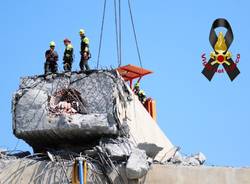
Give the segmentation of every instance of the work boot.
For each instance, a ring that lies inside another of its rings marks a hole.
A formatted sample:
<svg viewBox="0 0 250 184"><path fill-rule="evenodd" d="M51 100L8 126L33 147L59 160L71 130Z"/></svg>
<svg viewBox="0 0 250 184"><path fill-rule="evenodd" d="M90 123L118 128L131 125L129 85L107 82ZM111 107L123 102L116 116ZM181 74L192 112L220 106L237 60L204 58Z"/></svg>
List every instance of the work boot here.
<svg viewBox="0 0 250 184"><path fill-rule="evenodd" d="M85 68L87 71L90 70L90 68L88 64L88 60L81 60L80 65L80 67L81 71L85 71Z"/></svg>
<svg viewBox="0 0 250 184"><path fill-rule="evenodd" d="M70 72L72 67L72 64L69 62L65 62L64 64L64 68L65 72Z"/></svg>

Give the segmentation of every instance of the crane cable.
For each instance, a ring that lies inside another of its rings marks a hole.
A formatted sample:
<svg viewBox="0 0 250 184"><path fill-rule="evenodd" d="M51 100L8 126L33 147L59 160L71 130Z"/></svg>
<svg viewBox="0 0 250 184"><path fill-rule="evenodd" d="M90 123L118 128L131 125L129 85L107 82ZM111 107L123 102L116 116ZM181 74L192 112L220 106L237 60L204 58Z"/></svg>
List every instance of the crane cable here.
<svg viewBox="0 0 250 184"><path fill-rule="evenodd" d="M115 27L116 41L116 47L117 57L118 67L120 64L120 58L119 51L120 53L119 44L119 38L118 33L119 35L118 30L119 28L118 27L117 12L117 5L116 0L114 0L114 7L115 21Z"/></svg>
<svg viewBox="0 0 250 184"><path fill-rule="evenodd" d="M118 1L119 5L118 3L119 13L119 53L120 61L119 66L121 66L122 62L122 58L121 60L122 54L122 47L121 44L122 46L121 42L122 44L121 40L122 42L121 35L122 37L121 32L122 34L121 27L121 0Z"/></svg>
<svg viewBox="0 0 250 184"><path fill-rule="evenodd" d="M114 6L115 22L115 27L116 39L116 43L117 57L118 67L120 67L122 63L121 60L121 55L122 51L121 44L121 0L118 0L118 8L117 5L117 0L114 0Z"/></svg>
<svg viewBox="0 0 250 184"><path fill-rule="evenodd" d="M97 66L97 70L99 67L100 55L102 43L103 32L105 19L106 9L106 0L104 0L103 14L102 19L101 30L100 35L99 46L98 53Z"/></svg>
<svg viewBox="0 0 250 184"><path fill-rule="evenodd" d="M115 19L116 38L116 44L117 54L118 66L120 67L122 63L122 49L121 42L122 44L121 18L121 0L118 0L118 16L117 13L117 5L116 0L114 0ZM131 4L130 0L128 0L129 11L130 15L131 22L133 30L133 33L135 41L137 52L138 58L140 63L140 67L142 67L142 61L139 46L135 28L133 15L132 11ZM100 59L100 55L101 51L103 34L105 18L106 10L106 4L107 0L104 0L104 3L102 21L101 28L99 46L98 53L97 66L97 70L99 67Z"/></svg>
<svg viewBox="0 0 250 184"><path fill-rule="evenodd" d="M132 24L134 37L136 45L137 53L140 64L141 69L142 67L142 63L141 56L139 48L139 46L136 33L134 22L133 17L131 5L130 0L128 0L128 3L130 15L131 22Z"/></svg>

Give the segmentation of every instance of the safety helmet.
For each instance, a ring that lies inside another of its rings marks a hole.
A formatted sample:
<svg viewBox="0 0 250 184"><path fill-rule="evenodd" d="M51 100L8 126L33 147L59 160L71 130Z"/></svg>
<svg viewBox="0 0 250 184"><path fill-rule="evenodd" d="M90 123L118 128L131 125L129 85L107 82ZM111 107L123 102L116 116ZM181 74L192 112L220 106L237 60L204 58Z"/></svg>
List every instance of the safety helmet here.
<svg viewBox="0 0 250 184"><path fill-rule="evenodd" d="M144 95L145 96L146 95L144 91L142 90L140 90L139 93L140 95Z"/></svg>
<svg viewBox="0 0 250 184"><path fill-rule="evenodd" d="M139 88L140 86L139 82L136 82L134 86L134 88Z"/></svg>
<svg viewBox="0 0 250 184"><path fill-rule="evenodd" d="M84 29L80 29L79 34L85 34L85 30Z"/></svg>
<svg viewBox="0 0 250 184"><path fill-rule="evenodd" d="M67 42L70 43L72 42L67 38L65 38L64 41L65 44Z"/></svg>
<svg viewBox="0 0 250 184"><path fill-rule="evenodd" d="M53 41L50 42L50 47L55 47L55 42Z"/></svg>

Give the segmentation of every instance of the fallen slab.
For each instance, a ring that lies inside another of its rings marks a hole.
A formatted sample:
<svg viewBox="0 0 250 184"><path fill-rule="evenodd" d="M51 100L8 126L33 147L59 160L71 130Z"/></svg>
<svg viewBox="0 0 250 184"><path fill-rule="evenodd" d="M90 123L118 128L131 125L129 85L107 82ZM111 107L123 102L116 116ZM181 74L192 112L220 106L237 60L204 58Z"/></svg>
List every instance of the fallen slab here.
<svg viewBox="0 0 250 184"><path fill-rule="evenodd" d="M88 71L87 73L79 72L81 73L74 72L69 75L64 73L46 76L34 76L21 78L21 82L18 91L14 94L12 102L13 130L15 136L26 141L30 145L34 148L35 152L43 151L47 149L60 150L72 150L79 152L83 150L91 144L92 147L97 145L101 138L112 138L125 137L129 139L132 147L140 145L148 154L158 161L163 162L172 157L176 149L162 131L157 124L144 107L130 88L116 70L100 70L98 71ZM110 152L113 152L110 146ZM124 153L116 153L118 155Z"/></svg>

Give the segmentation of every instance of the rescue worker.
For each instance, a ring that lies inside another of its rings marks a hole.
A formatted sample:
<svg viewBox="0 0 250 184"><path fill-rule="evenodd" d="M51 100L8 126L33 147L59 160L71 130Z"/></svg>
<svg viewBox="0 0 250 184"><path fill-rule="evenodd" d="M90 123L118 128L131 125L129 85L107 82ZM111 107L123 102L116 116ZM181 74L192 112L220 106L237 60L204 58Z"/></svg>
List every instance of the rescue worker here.
<svg viewBox="0 0 250 184"><path fill-rule="evenodd" d="M70 40L66 38L64 40L65 49L63 59L63 67L65 71L66 72L70 72L72 68L73 58L73 47Z"/></svg>
<svg viewBox="0 0 250 184"><path fill-rule="evenodd" d="M80 68L83 72L86 68L86 70L90 70L90 68L88 64L88 61L91 56L90 54L89 47L89 40L85 35L85 30L81 29L80 29L79 33L81 40L81 52L80 50L81 58L80 62L79 66L80 64Z"/></svg>
<svg viewBox="0 0 250 184"><path fill-rule="evenodd" d="M145 104L147 98L145 92L144 91L140 89L140 85L138 81L135 85L133 90L136 95L137 95L139 100L140 100L142 104Z"/></svg>
<svg viewBox="0 0 250 184"><path fill-rule="evenodd" d="M56 51L55 50L55 43L56 42L52 41L50 43L50 49L45 52L45 55L46 61L44 65L45 74L52 73L57 73L58 69L57 60L58 62L58 55Z"/></svg>

